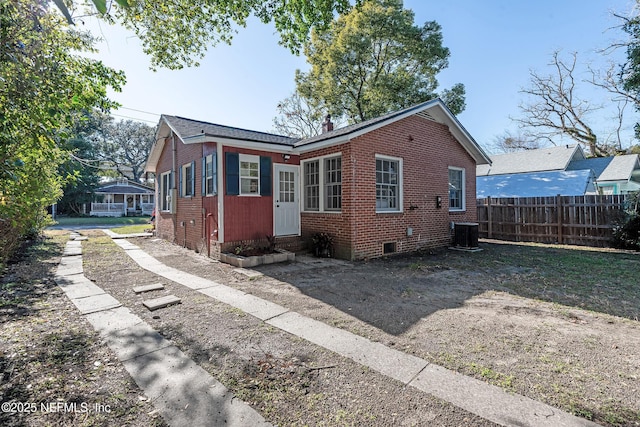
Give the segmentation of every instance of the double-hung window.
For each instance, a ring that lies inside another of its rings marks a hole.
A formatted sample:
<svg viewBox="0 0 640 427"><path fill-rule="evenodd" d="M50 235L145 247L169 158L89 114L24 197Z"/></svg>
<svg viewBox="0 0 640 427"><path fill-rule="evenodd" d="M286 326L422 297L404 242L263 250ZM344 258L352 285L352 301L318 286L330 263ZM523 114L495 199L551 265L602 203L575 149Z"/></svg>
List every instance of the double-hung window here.
<svg viewBox="0 0 640 427"><path fill-rule="evenodd" d="M304 201L303 205L304 211L311 212L337 212L341 211L342 205L342 167L340 154L310 160L303 162L303 183Z"/></svg>
<svg viewBox="0 0 640 427"><path fill-rule="evenodd" d="M183 165L181 169L180 180L181 180L180 185L181 197L191 197L195 195L195 162L191 162Z"/></svg>
<svg viewBox="0 0 640 427"><path fill-rule="evenodd" d="M402 176L402 164L401 159L390 158L381 156L376 156L376 212L401 212L402 208L401 190Z"/></svg>
<svg viewBox="0 0 640 427"><path fill-rule="evenodd" d="M324 160L325 178L325 210L330 211L340 211L341 209L342 183L341 176L342 167L341 169L341 157L333 157Z"/></svg>
<svg viewBox="0 0 640 427"><path fill-rule="evenodd" d="M202 163L202 191L203 195L208 196L217 195L217 154L211 154L204 157Z"/></svg>
<svg viewBox="0 0 640 427"><path fill-rule="evenodd" d="M260 194L260 160L259 156L247 155L239 155L240 165L240 195L256 195Z"/></svg>
<svg viewBox="0 0 640 427"><path fill-rule="evenodd" d="M161 211L170 211L171 207L170 193L171 183L171 173L170 171L162 173L160 177L160 193Z"/></svg>
<svg viewBox="0 0 640 427"><path fill-rule="evenodd" d="M448 171L449 175L449 211L465 211L465 171L461 168L449 167Z"/></svg>
<svg viewBox="0 0 640 427"><path fill-rule="evenodd" d="M304 211L318 211L320 203L320 164L319 160L305 162L303 171L304 177Z"/></svg>

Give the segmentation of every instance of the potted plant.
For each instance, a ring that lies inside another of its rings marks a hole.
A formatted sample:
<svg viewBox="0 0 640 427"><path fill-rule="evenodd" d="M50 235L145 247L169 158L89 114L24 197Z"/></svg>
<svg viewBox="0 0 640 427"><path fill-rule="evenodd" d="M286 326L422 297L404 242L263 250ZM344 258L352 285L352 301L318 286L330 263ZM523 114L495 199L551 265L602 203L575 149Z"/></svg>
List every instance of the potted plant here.
<svg viewBox="0 0 640 427"><path fill-rule="evenodd" d="M327 233L323 232L315 233L311 238L312 246L315 256L320 257L331 257L332 253L333 245L333 237Z"/></svg>

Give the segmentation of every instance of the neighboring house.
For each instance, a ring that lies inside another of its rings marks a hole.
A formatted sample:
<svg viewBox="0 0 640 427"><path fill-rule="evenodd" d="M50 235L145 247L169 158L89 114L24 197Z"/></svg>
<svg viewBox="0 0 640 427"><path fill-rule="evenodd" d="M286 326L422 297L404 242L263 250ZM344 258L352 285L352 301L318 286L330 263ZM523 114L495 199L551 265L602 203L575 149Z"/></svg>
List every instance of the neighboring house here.
<svg viewBox="0 0 640 427"><path fill-rule="evenodd" d="M590 169L594 171L596 175L597 186L599 194L611 195L624 194L640 190L640 162L637 154L630 154L612 157L598 158L590 158L585 160L571 163L566 170L586 169Z"/></svg>
<svg viewBox="0 0 640 427"><path fill-rule="evenodd" d="M595 174L590 170L578 170L574 171L550 171L510 174L483 176L477 176L477 198L496 197L541 197L561 195L579 195L595 193Z"/></svg>
<svg viewBox="0 0 640 427"><path fill-rule="evenodd" d="M490 163L488 157L442 102L438 99L334 131L330 121L324 122L322 135L303 140L224 126L167 115L161 116L156 140L147 162L147 171L156 173L156 190L159 202L156 225L157 236L215 256L221 251L233 250L237 245L260 245L268 235L275 235L280 247L300 249L313 233L326 232L334 238L334 256L349 259L363 259L424 248L446 246L451 242L451 222L477 221L475 181L476 164Z"/></svg>
<svg viewBox="0 0 640 427"><path fill-rule="evenodd" d="M143 185L132 182L126 179L117 179L119 180L106 183L100 186L95 192L97 202L91 203L90 212L90 216L109 216L114 217L138 215L151 215L155 207L155 194L154 189Z"/></svg>
<svg viewBox="0 0 640 427"><path fill-rule="evenodd" d="M581 145L574 146L560 146L491 156L491 165L479 165L477 169L477 197L482 198L489 196L496 197L542 197L560 195L569 196L591 194L622 194L640 189L640 165L637 154L602 158L591 158L587 159Z"/></svg>

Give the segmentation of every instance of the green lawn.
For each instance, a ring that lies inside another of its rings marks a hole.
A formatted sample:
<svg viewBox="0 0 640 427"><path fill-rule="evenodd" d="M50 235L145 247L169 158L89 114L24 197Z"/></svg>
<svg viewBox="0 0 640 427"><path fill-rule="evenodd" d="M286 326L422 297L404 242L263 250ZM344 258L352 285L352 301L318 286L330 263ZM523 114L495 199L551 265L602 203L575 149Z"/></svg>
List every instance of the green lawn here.
<svg viewBox="0 0 640 427"><path fill-rule="evenodd" d="M141 216L139 217L57 217L55 225L68 226L100 225L125 225L148 224L150 217L148 216Z"/></svg>
<svg viewBox="0 0 640 427"><path fill-rule="evenodd" d="M151 224L145 223L146 224L128 225L124 226L110 229L114 232L120 234L126 234L141 233L149 231L152 227Z"/></svg>

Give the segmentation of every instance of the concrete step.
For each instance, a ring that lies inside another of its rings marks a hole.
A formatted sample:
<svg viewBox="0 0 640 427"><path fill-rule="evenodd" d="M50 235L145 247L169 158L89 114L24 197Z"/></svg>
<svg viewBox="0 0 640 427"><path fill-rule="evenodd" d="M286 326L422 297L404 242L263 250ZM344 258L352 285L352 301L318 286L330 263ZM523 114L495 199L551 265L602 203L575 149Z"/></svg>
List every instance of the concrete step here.
<svg viewBox="0 0 640 427"><path fill-rule="evenodd" d="M181 302L181 299L173 295L169 295L154 299L143 301L143 305L151 311L166 307L173 304L177 304Z"/></svg>
<svg viewBox="0 0 640 427"><path fill-rule="evenodd" d="M133 290L136 294L157 290L162 290L164 289L164 285L160 283L157 283L153 284L145 285L134 287Z"/></svg>

